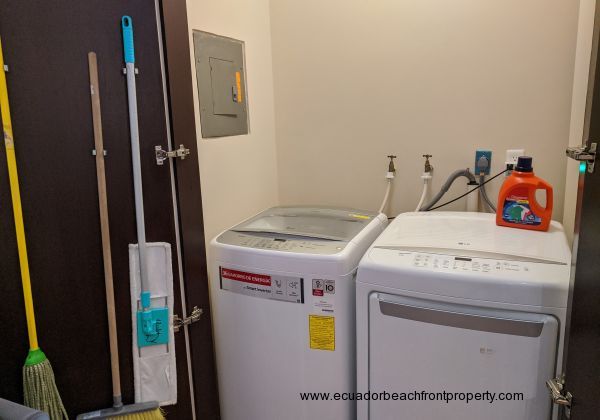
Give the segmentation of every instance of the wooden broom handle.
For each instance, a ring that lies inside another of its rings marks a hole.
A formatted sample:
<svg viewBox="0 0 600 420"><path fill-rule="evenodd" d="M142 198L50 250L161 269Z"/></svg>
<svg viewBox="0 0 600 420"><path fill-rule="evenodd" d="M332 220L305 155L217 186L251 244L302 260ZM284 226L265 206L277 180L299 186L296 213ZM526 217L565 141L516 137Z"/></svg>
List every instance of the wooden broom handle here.
<svg viewBox="0 0 600 420"><path fill-rule="evenodd" d="M113 396L120 398L121 394L117 334L112 266L109 223L105 169L100 97L98 78L97 60L95 52L89 52L88 57L93 126L96 155L96 165L102 246L105 283L109 334L111 369L112 376Z"/></svg>

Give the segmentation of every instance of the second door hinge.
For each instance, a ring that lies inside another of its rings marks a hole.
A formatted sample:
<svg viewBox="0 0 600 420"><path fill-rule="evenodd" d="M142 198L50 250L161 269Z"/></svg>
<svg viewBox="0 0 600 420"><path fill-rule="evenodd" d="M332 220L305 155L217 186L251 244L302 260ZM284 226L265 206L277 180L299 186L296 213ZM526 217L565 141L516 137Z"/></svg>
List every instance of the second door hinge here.
<svg viewBox="0 0 600 420"><path fill-rule="evenodd" d="M183 159L190 154L190 150L184 147L184 145L180 145L178 149L170 151L163 150L162 146L159 145L155 146L155 151L156 161L157 165L163 165L165 160L172 158L179 158Z"/></svg>
<svg viewBox="0 0 600 420"><path fill-rule="evenodd" d="M173 317L173 322L174 332L178 332L183 326L192 324L200 320L203 313L202 309L195 306L194 307L189 317L181 318L176 313Z"/></svg>
<svg viewBox="0 0 600 420"><path fill-rule="evenodd" d="M590 143L590 145L573 147L568 147L566 150L566 155L571 158L580 162L585 162L585 166L581 169L582 173L586 168L588 173L593 173L594 171L596 152L597 154L597 143Z"/></svg>
<svg viewBox="0 0 600 420"><path fill-rule="evenodd" d="M565 392L564 389L565 379L563 374L561 376L551 379L546 382L547 387L550 392L552 401L553 403L558 405L564 407L566 416L568 418L570 418L570 411L572 403L573 396L569 391Z"/></svg>

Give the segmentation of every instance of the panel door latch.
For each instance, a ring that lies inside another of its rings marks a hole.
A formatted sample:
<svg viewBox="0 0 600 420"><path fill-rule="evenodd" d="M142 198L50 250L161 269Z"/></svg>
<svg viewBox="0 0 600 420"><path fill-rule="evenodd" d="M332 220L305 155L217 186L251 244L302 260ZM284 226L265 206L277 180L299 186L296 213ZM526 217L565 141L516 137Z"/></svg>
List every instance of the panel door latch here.
<svg viewBox="0 0 600 420"><path fill-rule="evenodd" d="M156 161L157 165L163 165L165 160L172 158L179 158L183 159L190 154L190 150L184 147L184 145L180 145L178 149L170 151L163 150L162 146L158 145L155 148Z"/></svg>
<svg viewBox="0 0 600 420"><path fill-rule="evenodd" d="M203 313L202 309L195 306L194 307L191 313L188 317L182 319L176 313L173 317L173 322L174 332L178 332L183 326L192 324L200 320Z"/></svg>
<svg viewBox="0 0 600 420"><path fill-rule="evenodd" d="M594 171L595 159L597 151L597 143L592 143L588 146L567 147L566 151L566 155L570 158L587 164L587 173L593 173Z"/></svg>
<svg viewBox="0 0 600 420"><path fill-rule="evenodd" d="M565 381L564 376L560 376L546 381L546 385L551 395L553 403L564 407L568 415L570 411L573 395L569 392L564 393L564 387Z"/></svg>

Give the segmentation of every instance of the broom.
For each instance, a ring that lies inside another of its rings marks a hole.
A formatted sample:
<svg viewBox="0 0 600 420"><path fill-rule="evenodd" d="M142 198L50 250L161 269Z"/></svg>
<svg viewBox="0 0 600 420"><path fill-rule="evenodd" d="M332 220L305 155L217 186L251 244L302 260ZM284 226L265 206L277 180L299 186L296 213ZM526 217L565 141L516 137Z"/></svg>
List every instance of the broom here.
<svg viewBox="0 0 600 420"><path fill-rule="evenodd" d="M113 407L78 415L77 420L100 419L111 418L133 420L160 420L164 417L157 401L153 401L127 405L123 405L121 393L119 362L113 280L109 222L103 142L101 115L101 109L96 54L90 51L88 58L92 112L96 158L96 165L100 218L107 310L109 333L109 340L113 396Z"/></svg>
<svg viewBox="0 0 600 420"><path fill-rule="evenodd" d="M14 146L7 87L1 41L0 42L0 108L2 120L12 202L21 274L30 349L23 368L24 405L48 413L53 420L57 420L68 417L55 383L53 370L49 361L38 345L29 270L24 227Z"/></svg>

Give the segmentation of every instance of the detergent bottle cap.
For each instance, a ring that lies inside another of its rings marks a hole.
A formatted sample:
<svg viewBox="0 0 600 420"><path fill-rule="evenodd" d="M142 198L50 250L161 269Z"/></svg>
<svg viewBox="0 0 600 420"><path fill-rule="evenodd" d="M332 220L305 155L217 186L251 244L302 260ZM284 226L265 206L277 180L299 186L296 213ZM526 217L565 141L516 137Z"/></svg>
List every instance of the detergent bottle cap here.
<svg viewBox="0 0 600 420"><path fill-rule="evenodd" d="M526 156L519 156L518 159L517 166L516 164L515 170L519 172L531 172L533 171L532 164L532 157Z"/></svg>

